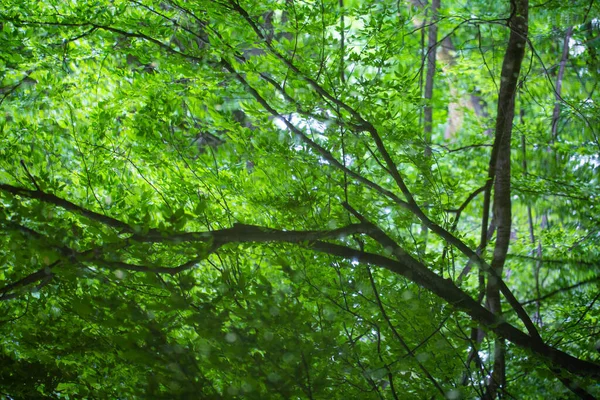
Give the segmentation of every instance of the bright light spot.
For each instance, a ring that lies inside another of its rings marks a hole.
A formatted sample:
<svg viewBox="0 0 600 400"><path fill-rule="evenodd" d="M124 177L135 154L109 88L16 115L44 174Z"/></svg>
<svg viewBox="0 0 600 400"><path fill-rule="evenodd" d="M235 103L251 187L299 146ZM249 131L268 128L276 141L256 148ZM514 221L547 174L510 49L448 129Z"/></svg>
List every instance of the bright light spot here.
<svg viewBox="0 0 600 400"><path fill-rule="evenodd" d="M226 334L225 339L227 342L232 343L236 341L237 339L237 335L235 333L231 332L230 332Z"/></svg>
<svg viewBox="0 0 600 400"><path fill-rule="evenodd" d="M581 54L585 51L585 46L581 44L581 43L570 37L569 42L569 51L571 55L576 56L580 55Z"/></svg>
<svg viewBox="0 0 600 400"><path fill-rule="evenodd" d="M478 353L481 360L483 361L487 361L488 359L489 358L487 353L485 352L479 351Z"/></svg>
<svg viewBox="0 0 600 400"><path fill-rule="evenodd" d="M344 160L345 166L349 167L350 166L353 164L354 158L350 155L346 154L344 157Z"/></svg>
<svg viewBox="0 0 600 400"><path fill-rule="evenodd" d="M121 270L116 270L115 269L114 274L117 279L124 279L125 275L125 273Z"/></svg>
<svg viewBox="0 0 600 400"><path fill-rule="evenodd" d="M279 118L275 118L274 121L275 125L280 129L284 130L287 129L287 126L283 120L284 119Z"/></svg>

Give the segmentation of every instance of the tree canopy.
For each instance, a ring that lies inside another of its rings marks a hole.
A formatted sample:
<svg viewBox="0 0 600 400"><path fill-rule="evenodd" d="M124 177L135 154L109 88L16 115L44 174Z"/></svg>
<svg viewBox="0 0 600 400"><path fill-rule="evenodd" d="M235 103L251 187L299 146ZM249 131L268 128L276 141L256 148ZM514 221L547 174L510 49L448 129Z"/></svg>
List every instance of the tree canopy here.
<svg viewBox="0 0 600 400"><path fill-rule="evenodd" d="M354 399L593 398L600 395L600 212L599 4L593 0L413 1L183 0L0 0L0 396L5 399L44 398Z"/></svg>

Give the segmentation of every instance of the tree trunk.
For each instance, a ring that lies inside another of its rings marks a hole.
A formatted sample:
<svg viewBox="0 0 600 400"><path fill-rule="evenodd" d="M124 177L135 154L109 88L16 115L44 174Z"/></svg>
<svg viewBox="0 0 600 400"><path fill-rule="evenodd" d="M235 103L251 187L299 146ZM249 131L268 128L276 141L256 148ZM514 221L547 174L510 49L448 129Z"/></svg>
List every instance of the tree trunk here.
<svg viewBox="0 0 600 400"><path fill-rule="evenodd" d="M497 238L491 265L496 277L489 276L487 290L487 300L490 311L497 315L502 314L499 286L498 280L502 279L503 266L505 262L510 240L511 228L511 190L510 186L511 170L511 144L512 128L515 110L515 100L519 76L527 42L528 24L528 0L511 0L511 17L509 21L509 26L511 30L507 47L502 66L500 91L499 92L494 144L490 164L491 177L495 176L493 206L494 217L497 225ZM496 397L497 391L503 389L505 385L505 356L506 344L504 338L497 338L495 344L493 369L487 389L486 398L492 399Z"/></svg>
<svg viewBox="0 0 600 400"><path fill-rule="evenodd" d="M569 41L572 35L573 31L573 27L571 25L567 30L564 41L563 48L562 56L560 62L558 75L556 80L555 91L555 104L552 117L552 121L551 140L553 142L557 140L558 134L558 122L560 114L560 105L561 97L562 85L566 64L568 58L569 52Z"/></svg>

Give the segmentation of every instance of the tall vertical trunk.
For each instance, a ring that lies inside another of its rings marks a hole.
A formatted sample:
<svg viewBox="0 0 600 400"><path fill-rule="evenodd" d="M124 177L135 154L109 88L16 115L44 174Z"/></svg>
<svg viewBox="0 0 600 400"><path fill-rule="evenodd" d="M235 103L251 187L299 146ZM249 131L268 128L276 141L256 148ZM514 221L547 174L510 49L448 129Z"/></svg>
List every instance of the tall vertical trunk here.
<svg viewBox="0 0 600 400"><path fill-rule="evenodd" d="M555 88L555 104L552 117L551 140L552 142L556 141L558 134L558 122L560 114L560 105L563 79L565 71L566 63L568 58L569 52L569 42L573 32L573 28L571 25L567 30L564 40L563 46L563 50L561 58L559 65L559 71L557 77Z"/></svg>
<svg viewBox="0 0 600 400"><path fill-rule="evenodd" d="M425 146L424 155L429 167L432 153L431 147L432 141L433 117L433 107L431 103L433 95L434 79L436 67L437 33L437 17L440 6L440 0L432 0L430 10L430 19L428 31L427 60L427 68L424 93L424 98L426 102L424 110L424 138ZM425 253L427 246L427 239L428 233L427 229L423 224L422 228L423 234L423 252Z"/></svg>
<svg viewBox="0 0 600 400"><path fill-rule="evenodd" d="M490 164L490 176L495 177L494 186L493 211L497 229L497 236L491 266L497 278L490 276L488 280L487 293L487 300L491 311L496 314L502 313L498 278L502 280L502 273L510 241L511 227L511 189L510 185L511 171L511 144L512 128L515 111L515 100L519 76L527 42L528 24L528 0L511 0L511 16L509 21L510 35L503 62L501 76L495 131L495 137ZM506 343L501 337L495 340L494 363L485 398L494 399L497 391L505 386L505 359Z"/></svg>
<svg viewBox="0 0 600 400"><path fill-rule="evenodd" d="M432 116L433 112L431 101L433 94L434 79L436 66L437 25L436 21L438 12L440 5L440 0L432 0L430 11L431 15L428 31L427 62L427 69L425 85L424 96L426 103L424 110L424 129L425 151L425 156L430 158L431 154L432 126L433 120Z"/></svg>

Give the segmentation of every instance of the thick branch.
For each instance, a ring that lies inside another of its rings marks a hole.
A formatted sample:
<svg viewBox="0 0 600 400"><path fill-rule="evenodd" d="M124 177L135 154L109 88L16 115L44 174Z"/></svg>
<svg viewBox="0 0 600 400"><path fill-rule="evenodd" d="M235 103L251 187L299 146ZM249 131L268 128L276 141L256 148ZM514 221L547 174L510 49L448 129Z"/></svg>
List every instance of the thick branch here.
<svg viewBox="0 0 600 400"><path fill-rule="evenodd" d="M311 140L298 129L274 110L243 78L230 64L221 59L221 64L239 80L265 109L275 116L281 119L291 131L298 135L301 139L335 166L341 169L360 182L389 198L399 205L411 211L423 222L425 226L461 251L464 255L473 260L485 270L489 271L489 265L477 254L459 239L429 219L418 206L403 181L395 165L386 150L381 139L372 124L364 120L356 110L332 96L313 80L302 75L301 71L288 59L274 50L270 44L265 40L267 47L294 72L301 76L321 95L347 111L373 136L379 150L383 153L384 159L394 179L401 189L403 193L407 198L408 202L401 199L393 193L347 168L334 158L328 151ZM134 33L90 23L79 24L19 21L15 23L44 24L62 26L93 26L99 29L103 29L127 36L132 36L149 41L170 53L175 54L193 61L202 61L200 58L176 51L163 43L138 33ZM528 327L528 317L510 290L501 282L500 289L519 316ZM260 31L245 11L235 4L234 8L251 24L259 36L264 39Z"/></svg>
<svg viewBox="0 0 600 400"><path fill-rule="evenodd" d="M310 241L341 237L356 233L365 233L371 228L364 224L355 224L329 231L286 231L241 224L236 224L231 228L208 232L187 232L171 234L152 230L145 234L134 234L131 239L141 242L174 243L185 242L211 242L219 244L226 244L230 242L267 242L272 241L293 242ZM0 189L16 195L39 200L58 206L64 209L84 216L112 227L117 228L125 232L133 232L133 228L121 221L86 209L73 203L52 194L46 193L40 190L32 190L20 188L5 184L0 184Z"/></svg>
<svg viewBox="0 0 600 400"><path fill-rule="evenodd" d="M31 284L39 281L53 276L51 270L54 266L58 264L58 261L46 267L42 268L35 272L17 281L0 288L0 301L4 300L8 300L15 297L8 292L27 286Z"/></svg>
<svg viewBox="0 0 600 400"><path fill-rule="evenodd" d="M579 359L545 344L543 341L534 339L528 335L494 315L456 286L448 279L444 279L431 271L424 265L406 253L404 255L396 254L398 261L376 254L364 252L340 245L318 241L310 244L310 248L317 251L381 267L403 276L427 289L453 306L463 311L479 323L507 340L545 360L550 364L578 375L600 378L600 365Z"/></svg>
<svg viewBox="0 0 600 400"><path fill-rule="evenodd" d="M172 234L166 234L155 233L147 235L134 235L132 239L142 242L165 243L198 242L206 242L221 246L230 243L246 243L251 242L255 243L276 242L297 243L328 239L340 239L352 234L361 233L368 233L372 228L368 224L352 224L338 229L323 231L290 231L274 229L251 225L239 224L234 224L233 228L228 228L219 230L202 232L188 232Z"/></svg>
<svg viewBox="0 0 600 400"><path fill-rule="evenodd" d="M347 111L372 135L384 157L387 166L394 179L408 200L408 202L401 199L392 192L367 179L346 167L331 155L331 153L313 141L281 115L266 102L255 89L251 87L237 71L229 63L222 59L220 64L236 77L261 105L274 116L281 119L290 130L333 165L347 173L351 177L371 188L412 212L423 222L425 226L461 251L464 255L473 260L484 269L489 271L489 265L463 242L446 230L429 219L418 206L403 181L395 165L388 154L378 133L372 124L364 120L356 110L327 93L316 81L302 75L301 71L286 58L271 48L269 49L294 72L301 76L321 95ZM93 26L99 29L103 29L126 36L132 36L147 40L170 53L198 62L200 58L176 51L163 43L138 33L133 33L104 26L95 25L91 23L75 24L51 22L40 22L20 21L16 20L15 23L64 26ZM505 296L510 305L514 308L520 318L528 325L528 317L510 290L501 282L500 290ZM247 21L253 25L253 22L246 13ZM127 232L131 232L131 228L122 226ZM270 44L265 41L266 45L270 48ZM260 33L259 29L255 26L256 30ZM85 216L92 218L91 214ZM99 214L96 214L101 217L106 217ZM102 222L102 219L94 218Z"/></svg>
<svg viewBox="0 0 600 400"><path fill-rule="evenodd" d="M16 187L8 184L0 184L0 190L8 192L14 195L42 201L46 203L53 204L67 210L104 224L124 232L133 232L133 229L127 224L114 218L91 211L66 200L58 197L53 194L45 192L41 190L31 190L29 189Z"/></svg>
<svg viewBox="0 0 600 400"><path fill-rule="evenodd" d="M327 239L342 239L349 235L359 233L368 233L374 228L370 225L361 223L326 231L285 231L249 225L236 224L231 228L207 232L188 232L169 235L154 233L143 235L134 235L131 239L126 239L121 243L111 243L79 252L60 244L55 243L48 237L22 225L14 224L10 226L28 236L44 241L47 246L55 250L63 257L78 263L97 263L111 269L122 269L136 272L155 273L174 275L194 267L202 260L222 246L227 244L276 242L289 243L299 243ZM132 240L140 242L176 244L183 242L200 242L209 243L210 247L207 251L183 264L174 267L139 265L116 261L107 261L105 255L110 249L121 248ZM15 290L32 284L52 275L52 269L61 264L60 260L17 281L0 288L0 300L6 300L10 298L8 293Z"/></svg>
<svg viewBox="0 0 600 400"><path fill-rule="evenodd" d="M391 239L364 219L362 223L327 231L284 231L248 225L238 224L231 228L209 232L186 233L164 237L166 243L178 242L182 240L197 241L213 241L212 248L227 244L273 242L282 242L303 244L310 249L352 260L356 260L386 269L403 276L427 289L453 306L465 312L476 321L522 348L528 350L557 367L582 376L600 377L600 366L571 356L547 345L541 341L532 338L488 311L466 293L459 289L451 280L442 278L405 252ZM397 261L382 256L353 249L345 246L321 241L324 239L339 239L353 233L368 233L378 238L381 243L392 246ZM62 254L79 263L96 262L100 264L106 261L100 258L109 249L122 247L115 243L81 252L76 252L64 247L59 249ZM111 266L151 273L172 273L165 269L154 267L144 267L121 263ZM40 280L47 276L49 271L37 271L25 280L29 283ZM194 259L176 268L186 269L199 260ZM26 231L39 237L44 236L25 227ZM158 241L158 237L151 240Z"/></svg>
<svg viewBox="0 0 600 400"><path fill-rule="evenodd" d="M350 112L371 135L376 143L378 149L382 155L390 173L406 198L407 202L401 199L393 193L349 169L332 156L328 151L314 142L295 126L276 111L243 77L231 64L222 59L220 63L242 84L264 109L274 116L283 121L286 126L302 140L319 153L333 165L362 183L391 199L397 204L409 210L422 221L425 226L448 242L453 245L466 256L493 276L495 276L489 265L481 257L458 238L442 227L431 220L420 208L417 204L386 149L377 131L373 125L361 117L354 109L330 95L314 81L302 75L300 71L288 60L273 49L269 43L265 45L290 67L293 71L297 73L310 83L318 93L323 95L334 103ZM529 317L513 294L500 278L498 277L501 292L523 321L529 331L535 333L535 329L530 329L534 326ZM246 12L245 16L251 25L255 26ZM256 32L260 33L259 28L255 27ZM245 12L242 8L240 13Z"/></svg>

